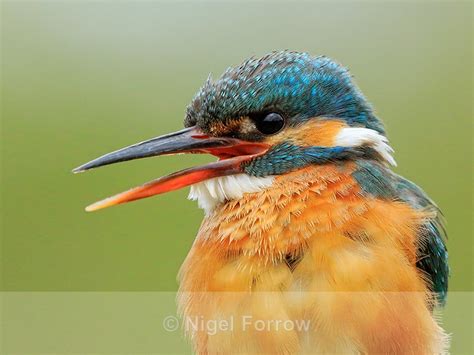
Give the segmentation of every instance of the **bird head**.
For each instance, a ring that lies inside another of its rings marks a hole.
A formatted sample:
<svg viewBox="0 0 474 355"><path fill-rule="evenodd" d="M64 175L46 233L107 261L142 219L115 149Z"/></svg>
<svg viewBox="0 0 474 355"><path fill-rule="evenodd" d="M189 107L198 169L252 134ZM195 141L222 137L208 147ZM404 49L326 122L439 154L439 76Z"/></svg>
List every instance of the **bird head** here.
<svg viewBox="0 0 474 355"><path fill-rule="evenodd" d="M238 195L244 192L253 192L270 184L273 177L299 169L309 165L368 158L378 160L386 164L395 164L387 141L382 123L374 114L370 105L357 87L346 69L327 57L313 57L305 53L284 51L271 53L259 59L253 58L247 60L237 67L227 69L218 80L208 79L187 108L184 124L186 128L178 132L155 138L112 152L76 168L75 173L114 163L152 156L186 153L212 154L218 158L216 162L184 170L150 182L91 205L86 209L91 211L190 186L197 193L199 184L205 184L218 179L231 179L226 182L234 186L227 193L223 182L209 195ZM235 187L244 180L246 187Z"/></svg>

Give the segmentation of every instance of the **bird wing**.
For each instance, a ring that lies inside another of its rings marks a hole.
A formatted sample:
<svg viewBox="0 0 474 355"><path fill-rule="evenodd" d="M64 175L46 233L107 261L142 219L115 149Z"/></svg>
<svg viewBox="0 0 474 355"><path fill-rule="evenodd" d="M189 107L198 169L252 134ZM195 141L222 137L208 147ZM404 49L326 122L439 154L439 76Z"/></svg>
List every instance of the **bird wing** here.
<svg viewBox="0 0 474 355"><path fill-rule="evenodd" d="M357 163L357 168L353 175L360 185L364 194L368 194L374 197L384 199L397 200L406 203L416 210L431 211L431 216L420 228L418 232L417 245L417 258L416 267L426 276L426 280L430 289L437 294L438 298L439 304L443 305L446 300L449 274L448 255L446 244L447 239L443 216L440 210L437 206L427 195L422 189L412 182L394 173L387 168L376 162L370 161L361 161Z"/></svg>
<svg viewBox="0 0 474 355"><path fill-rule="evenodd" d="M430 287L433 292L437 293L440 304L444 304L446 300L449 274L448 253L446 245L447 236L445 228L443 215L438 207L427 195L420 187L408 180L396 175L397 187L400 192L400 197L414 208L421 209L430 210L434 212L434 217L426 222L419 231L418 244L418 260L416 266L421 270L429 277Z"/></svg>

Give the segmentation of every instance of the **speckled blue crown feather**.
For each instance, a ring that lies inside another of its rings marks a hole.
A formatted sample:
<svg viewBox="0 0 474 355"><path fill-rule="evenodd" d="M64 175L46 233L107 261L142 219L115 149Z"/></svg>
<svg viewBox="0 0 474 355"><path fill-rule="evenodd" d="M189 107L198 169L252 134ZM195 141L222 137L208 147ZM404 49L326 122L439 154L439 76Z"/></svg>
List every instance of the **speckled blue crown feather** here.
<svg viewBox="0 0 474 355"><path fill-rule="evenodd" d="M283 113L294 123L314 117L340 118L346 121L348 125L367 127L384 134L383 124L374 114L370 105L352 80L348 70L325 56L313 57L306 53L283 51L270 53L258 59L254 58L248 59L236 68L228 68L222 76L214 82L209 79L196 95L187 109L185 126L197 125L204 129L213 121L218 120L224 121L256 112L275 110Z"/></svg>

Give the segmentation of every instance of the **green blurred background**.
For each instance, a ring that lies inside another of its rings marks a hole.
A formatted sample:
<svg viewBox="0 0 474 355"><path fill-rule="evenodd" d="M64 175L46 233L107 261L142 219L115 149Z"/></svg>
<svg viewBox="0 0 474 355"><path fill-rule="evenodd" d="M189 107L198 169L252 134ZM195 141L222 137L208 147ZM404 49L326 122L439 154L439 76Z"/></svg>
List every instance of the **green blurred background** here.
<svg viewBox="0 0 474 355"><path fill-rule="evenodd" d="M89 214L82 209L93 201L173 171L209 160L205 157L165 157L121 164L80 175L70 174L72 168L99 155L132 143L181 128L185 107L210 73L217 77L227 66L238 64L247 57L278 49L290 49L331 56L348 67L386 125L399 167L395 170L423 187L442 209L448 222L450 261L452 272L450 291L473 291L472 188L472 3L397 3L191 2L45 2L3 1L1 17L1 49L2 121L1 144L2 290L9 291L172 291L177 289L176 274L193 241L203 215L194 203L186 200L187 191L181 191ZM466 311L449 304L445 319L454 335L472 332L472 318L458 324L459 319Z"/></svg>

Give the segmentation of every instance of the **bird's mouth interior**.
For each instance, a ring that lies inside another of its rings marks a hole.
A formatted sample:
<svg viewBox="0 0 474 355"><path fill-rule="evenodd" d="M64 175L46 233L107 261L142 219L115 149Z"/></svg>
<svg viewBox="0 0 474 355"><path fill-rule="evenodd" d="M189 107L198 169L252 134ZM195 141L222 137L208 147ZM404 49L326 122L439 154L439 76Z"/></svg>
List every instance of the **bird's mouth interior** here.
<svg viewBox="0 0 474 355"><path fill-rule="evenodd" d="M241 173L243 164L267 152L269 148L268 144L244 141L236 138L222 137L213 137L203 133L196 127L192 127L174 133L144 141L102 156L78 167L72 171L76 173L103 166L120 162L154 156L189 153L194 154L209 154L219 157L218 161L204 165L186 169L149 182L116 195L97 202L87 207L86 211L92 211L179 189L188 186L213 178Z"/></svg>

